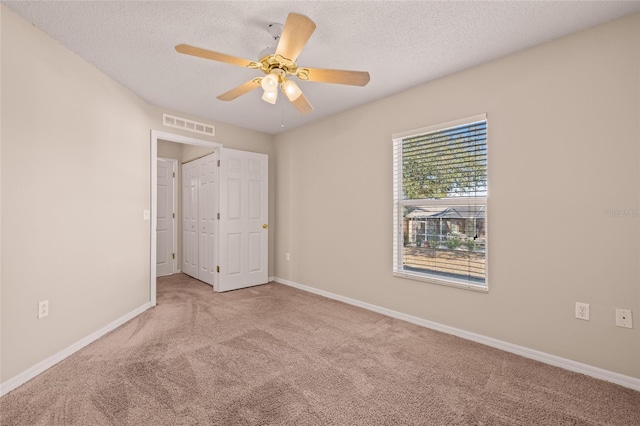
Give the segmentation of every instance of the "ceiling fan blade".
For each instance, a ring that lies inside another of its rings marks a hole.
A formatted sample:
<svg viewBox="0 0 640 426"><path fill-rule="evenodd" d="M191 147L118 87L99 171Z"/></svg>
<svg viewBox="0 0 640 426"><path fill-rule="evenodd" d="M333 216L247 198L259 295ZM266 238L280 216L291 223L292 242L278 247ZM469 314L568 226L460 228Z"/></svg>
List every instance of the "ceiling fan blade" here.
<svg viewBox="0 0 640 426"><path fill-rule="evenodd" d="M236 99L236 98L245 94L255 89L260 86L260 78L256 78L241 85L222 94L216 98L223 101L230 101Z"/></svg>
<svg viewBox="0 0 640 426"><path fill-rule="evenodd" d="M299 70L298 71L298 77L303 80L318 82L339 84L359 86L366 86L370 80L370 76L368 72L358 71L339 70L312 68L304 68Z"/></svg>
<svg viewBox="0 0 640 426"><path fill-rule="evenodd" d="M221 53L208 50L184 44L180 44L175 47L175 50L180 53L217 61L231 64L246 67L253 63L253 61L228 55Z"/></svg>
<svg viewBox="0 0 640 426"><path fill-rule="evenodd" d="M292 103L299 113L305 115L310 113L314 111L313 107L303 93L301 93L299 97L293 101L292 102Z"/></svg>
<svg viewBox="0 0 640 426"><path fill-rule="evenodd" d="M304 15L294 13L290 13L287 18L275 53L295 62L303 48L312 34L315 30L316 26L313 21Z"/></svg>

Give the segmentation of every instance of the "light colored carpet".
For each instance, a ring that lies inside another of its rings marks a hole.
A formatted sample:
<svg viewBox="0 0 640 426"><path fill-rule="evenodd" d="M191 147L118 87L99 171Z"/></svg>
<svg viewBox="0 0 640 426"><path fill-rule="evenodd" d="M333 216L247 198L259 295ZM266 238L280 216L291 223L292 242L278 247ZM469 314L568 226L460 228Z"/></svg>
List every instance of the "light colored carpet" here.
<svg viewBox="0 0 640 426"><path fill-rule="evenodd" d="M394 319L282 285L272 284L220 294L212 293L211 287L180 274L158 280L158 307L149 310L0 399L0 425L470 425L640 425L640 393L628 389Z"/></svg>

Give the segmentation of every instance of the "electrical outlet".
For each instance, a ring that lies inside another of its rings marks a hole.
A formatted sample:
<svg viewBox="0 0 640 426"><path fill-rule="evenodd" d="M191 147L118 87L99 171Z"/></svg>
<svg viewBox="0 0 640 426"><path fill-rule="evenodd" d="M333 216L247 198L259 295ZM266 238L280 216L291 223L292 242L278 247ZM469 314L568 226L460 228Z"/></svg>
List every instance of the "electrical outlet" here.
<svg viewBox="0 0 640 426"><path fill-rule="evenodd" d="M290 261L290 253L286 253L285 255L285 259L286 261Z"/></svg>
<svg viewBox="0 0 640 426"><path fill-rule="evenodd" d="M48 300L43 300L45 301L40 301L38 304L38 314L37 318L40 319L44 318L44 317L48 316L48 304L49 304Z"/></svg>
<svg viewBox="0 0 640 426"><path fill-rule="evenodd" d="M575 315L576 319L589 320L590 312L590 305L586 303L576 302L575 309Z"/></svg>
<svg viewBox="0 0 640 426"><path fill-rule="evenodd" d="M633 328L632 321L632 311L625 309L616 309L616 326L620 327L629 328Z"/></svg>

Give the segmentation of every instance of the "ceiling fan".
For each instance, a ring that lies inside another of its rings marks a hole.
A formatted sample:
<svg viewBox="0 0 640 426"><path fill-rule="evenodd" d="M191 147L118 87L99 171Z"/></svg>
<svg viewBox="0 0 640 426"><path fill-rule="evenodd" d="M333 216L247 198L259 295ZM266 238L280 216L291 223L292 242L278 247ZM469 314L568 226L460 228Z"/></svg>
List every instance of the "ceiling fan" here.
<svg viewBox="0 0 640 426"><path fill-rule="evenodd" d="M313 111L313 108L296 83L290 78L294 76L301 80L306 81L362 86L366 85L370 79L369 72L313 68L300 68L295 62L316 27L315 23L306 16L290 12L280 35L274 35L274 39L279 41L274 52L266 52L257 62L224 54L184 44L175 46L177 52L240 66L261 70L266 76L255 78L216 97L223 101L230 101L259 87L263 87L264 93L261 99L272 104L276 103L279 86L283 93L301 114L307 114ZM277 27L275 23L271 26Z"/></svg>

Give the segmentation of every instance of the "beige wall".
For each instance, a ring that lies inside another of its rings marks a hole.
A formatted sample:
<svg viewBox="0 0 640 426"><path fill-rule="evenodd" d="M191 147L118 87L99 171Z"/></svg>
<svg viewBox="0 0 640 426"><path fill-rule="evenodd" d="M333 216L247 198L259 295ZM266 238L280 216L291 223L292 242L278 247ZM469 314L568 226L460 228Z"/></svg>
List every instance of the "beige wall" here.
<svg viewBox="0 0 640 426"><path fill-rule="evenodd" d="M206 138L231 147L270 155L270 216L275 225L270 227L270 274L438 322L640 378L640 261L640 226L637 218L607 218L604 209L638 209L640 188L639 19L638 14L441 80L276 137L215 122L216 138ZM150 208L150 128L188 136L193 134L161 126L162 112L204 120L149 105L2 6L1 37L1 239L0 382L7 380L149 301L149 222L142 220L142 211ZM490 293L481 294L395 278L391 276L391 134L480 113L488 112L490 157ZM613 308L631 308L637 316L634 330L614 327ZM592 319L588 322L572 319L575 300L590 303ZM37 301L50 300L50 317L36 320ZM526 235L511 231L524 222L533 224ZM291 262L284 261L284 252L291 252Z"/></svg>
<svg viewBox="0 0 640 426"><path fill-rule="evenodd" d="M180 163L182 156L182 148L183 144L179 143L169 142L171 141L158 140L157 149L157 157L162 158L177 159Z"/></svg>
<svg viewBox="0 0 640 426"><path fill-rule="evenodd" d="M162 126L162 112L175 113L149 105L71 52L2 6L1 37L1 89L2 93L1 166L2 219L1 226L1 361L0 382L4 382L139 307L149 302L149 258L150 222L143 220L143 210L150 209L150 129L191 136L195 135ZM273 154L272 136L211 121L216 127L216 137L212 139L229 147ZM51 305L49 317L36 320L37 302L47 299Z"/></svg>
<svg viewBox="0 0 640 426"><path fill-rule="evenodd" d="M612 218L604 216L605 209L639 209L640 185L639 79L640 73L640 15L635 15L439 80L276 137L277 168L276 273L278 277L437 322L638 378L640 374L640 227L638 218ZM488 116L489 176L489 294L485 294L392 277L392 134L487 112ZM634 330L614 326L615 307L633 309L635 317ZM574 319L575 301L591 303L591 321ZM288 251L292 261L284 261Z"/></svg>
<svg viewBox="0 0 640 426"><path fill-rule="evenodd" d="M1 243L2 239L2 195L2 175L1 171L2 157L2 101L2 85L0 84L0 383L2 383L2 328L1 324L2 312L2 245ZM0 83L2 78L2 55L0 54ZM1 53L3 38L1 28L0 26L0 52ZM1 25L2 14L4 10L4 7L0 7L0 25Z"/></svg>

